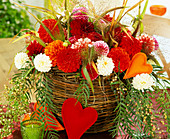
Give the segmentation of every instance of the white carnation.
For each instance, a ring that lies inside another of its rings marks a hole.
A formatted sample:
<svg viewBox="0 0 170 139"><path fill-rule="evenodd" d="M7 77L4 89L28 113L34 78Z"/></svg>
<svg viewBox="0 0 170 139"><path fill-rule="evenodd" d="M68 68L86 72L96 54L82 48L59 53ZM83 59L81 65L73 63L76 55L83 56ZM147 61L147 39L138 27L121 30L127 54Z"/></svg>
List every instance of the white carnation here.
<svg viewBox="0 0 170 139"><path fill-rule="evenodd" d="M19 53L18 52L14 59L14 62L17 69L26 68L24 67L28 66L29 62L28 64L27 61L30 61L28 55L26 53L22 52Z"/></svg>
<svg viewBox="0 0 170 139"><path fill-rule="evenodd" d="M100 56L102 57L98 57L97 61L96 65L97 63L98 74L100 75L107 76L111 74L113 70L114 66L114 64L112 60L112 58L109 58L105 56Z"/></svg>
<svg viewBox="0 0 170 139"><path fill-rule="evenodd" d="M46 72L50 71L50 70L52 66L52 62L49 57L50 56L47 56L44 54L41 53L37 55L34 60L34 64L36 69L41 72Z"/></svg>
<svg viewBox="0 0 170 139"><path fill-rule="evenodd" d="M154 85L154 81L152 77L148 74L146 73L141 73L143 74L139 74L134 77L132 83L134 88L139 90L148 89L153 85Z"/></svg>

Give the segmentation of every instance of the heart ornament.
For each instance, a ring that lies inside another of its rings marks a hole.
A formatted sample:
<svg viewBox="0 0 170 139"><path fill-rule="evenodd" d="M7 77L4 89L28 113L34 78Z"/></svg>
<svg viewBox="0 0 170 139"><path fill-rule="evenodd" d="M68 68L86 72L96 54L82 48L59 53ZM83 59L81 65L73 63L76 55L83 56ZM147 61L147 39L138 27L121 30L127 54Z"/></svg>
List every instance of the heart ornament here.
<svg viewBox="0 0 170 139"><path fill-rule="evenodd" d="M125 79L129 78L134 77L138 74L146 73L150 74L151 73L153 69L152 65L148 64L147 63L147 57L144 53L140 52L136 54L135 54L132 59L128 69L127 70L124 77L122 78Z"/></svg>
<svg viewBox="0 0 170 139"><path fill-rule="evenodd" d="M97 112L94 108L90 107L83 109L81 103L75 99L74 98L70 98L66 100L65 100L62 107L62 117L63 121L68 137L68 139L80 139L80 138L84 133L84 132L92 126L96 121L98 117L98 113Z"/></svg>

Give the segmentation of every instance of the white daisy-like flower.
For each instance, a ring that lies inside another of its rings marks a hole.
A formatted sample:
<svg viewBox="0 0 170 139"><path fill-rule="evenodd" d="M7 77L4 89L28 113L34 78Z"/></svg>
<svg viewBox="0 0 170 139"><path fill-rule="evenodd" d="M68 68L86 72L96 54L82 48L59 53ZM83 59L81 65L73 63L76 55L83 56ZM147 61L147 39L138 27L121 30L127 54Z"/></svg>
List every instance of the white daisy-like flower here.
<svg viewBox="0 0 170 139"><path fill-rule="evenodd" d="M37 55L34 60L34 64L36 69L41 72L46 72L50 71L50 70L52 66L52 62L49 57L50 56L47 56L44 54L41 53Z"/></svg>
<svg viewBox="0 0 170 139"><path fill-rule="evenodd" d="M17 69L25 68L25 67L29 65L30 64L26 62L29 61L30 61L28 55L26 53L22 52L18 53L17 53L14 59L14 62Z"/></svg>
<svg viewBox="0 0 170 139"><path fill-rule="evenodd" d="M149 89L153 84L154 86L154 81L152 77L148 74L146 73L141 73L143 74L139 74L134 77L132 83L134 88L140 90L144 91L142 90L144 89Z"/></svg>
<svg viewBox="0 0 170 139"><path fill-rule="evenodd" d="M113 62L112 59L113 58L109 58L105 56L100 56L102 57L98 57L96 65L97 65L98 73L100 75L107 76L111 74L113 70L114 66L115 67Z"/></svg>

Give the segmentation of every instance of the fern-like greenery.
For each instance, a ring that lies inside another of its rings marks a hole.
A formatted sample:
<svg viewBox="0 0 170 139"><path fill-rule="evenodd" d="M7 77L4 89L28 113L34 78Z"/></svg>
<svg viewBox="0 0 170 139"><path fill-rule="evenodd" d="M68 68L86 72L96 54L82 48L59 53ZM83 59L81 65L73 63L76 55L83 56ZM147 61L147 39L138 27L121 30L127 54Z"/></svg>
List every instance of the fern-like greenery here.
<svg viewBox="0 0 170 139"><path fill-rule="evenodd" d="M114 94L118 91L113 89L116 84L119 85L119 96L117 96L117 106L114 112L118 112L116 117L113 121L114 125L110 131L113 137L114 137L119 133L123 137L122 133L127 136L131 138L139 139L144 138L153 138L155 135L155 129L158 127L156 119L157 117L156 112L158 109L162 109L160 111L164 117L165 123L169 123L170 122L169 118L167 118L170 114L169 104L170 100L170 97L166 86L161 83L159 78L153 73L153 78L155 78L155 80L157 88L153 87L154 91L152 90L146 90L142 91L134 89L133 86L131 86L130 82L123 83L117 75L119 81L112 82L111 84ZM151 99L155 98L155 94L158 94L159 96L157 99L157 105L159 106L157 110L154 110ZM162 67L153 65L154 69L154 70L161 71ZM167 80L162 80L163 84L165 82L168 84L170 84ZM169 124L167 124L167 132L169 132ZM163 77L162 73L159 77Z"/></svg>
<svg viewBox="0 0 170 139"><path fill-rule="evenodd" d="M87 101L90 95L90 90L87 82L85 79L81 81L78 88L77 87L77 91L73 94L76 95L78 101L80 101L83 106L84 104L84 107L87 107L88 105Z"/></svg>
<svg viewBox="0 0 170 139"><path fill-rule="evenodd" d="M8 130L8 127L15 127L13 121L18 122L23 114L30 112L29 107L30 100L31 98L31 94L36 94L36 99L38 103L37 108L38 109L32 113L31 119L39 119L45 123L49 122L50 124L45 124L45 129L47 129L45 133L45 136L52 138L53 137L57 138L58 134L52 131L50 125L51 124L55 127L57 122L53 119L54 117L53 113L54 109L52 101L51 102L52 96L52 91L48 85L48 83L51 80L47 77L46 73L43 73L39 72L33 67L31 62L27 62L30 64L26 68L20 69L18 73L14 75L12 79L11 78L12 87L6 87L6 89L5 96L9 103L8 104L7 113L2 112L0 113L1 117L1 121L3 117L4 118L7 118L6 122L2 122L3 128L4 129L1 129L2 133L1 137L5 137L12 133L12 130ZM7 120L12 117L12 120Z"/></svg>

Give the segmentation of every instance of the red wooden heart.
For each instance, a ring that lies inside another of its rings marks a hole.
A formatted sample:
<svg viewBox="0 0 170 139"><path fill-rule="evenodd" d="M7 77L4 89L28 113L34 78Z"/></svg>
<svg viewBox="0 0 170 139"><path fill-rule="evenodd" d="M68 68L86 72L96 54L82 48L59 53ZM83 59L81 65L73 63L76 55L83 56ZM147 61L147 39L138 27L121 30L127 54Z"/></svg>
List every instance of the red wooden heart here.
<svg viewBox="0 0 170 139"><path fill-rule="evenodd" d="M69 139L80 139L80 138L86 130L90 128L96 121L98 117L97 111L94 108L88 107L84 109L82 108L81 103L77 101L77 100L73 98L68 98L70 99L65 100L62 107L62 117L65 128Z"/></svg>

